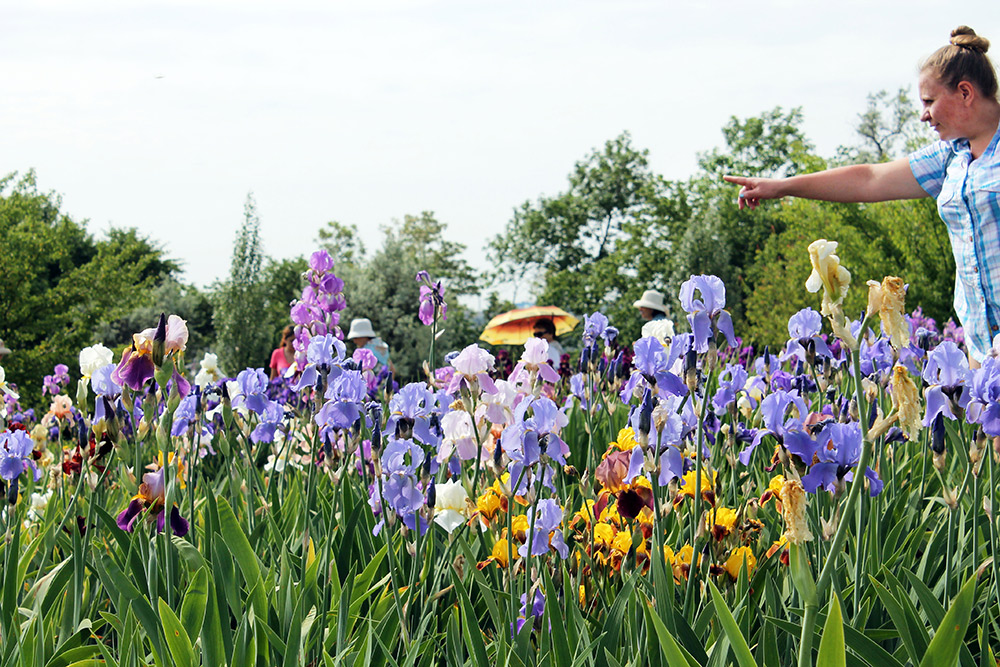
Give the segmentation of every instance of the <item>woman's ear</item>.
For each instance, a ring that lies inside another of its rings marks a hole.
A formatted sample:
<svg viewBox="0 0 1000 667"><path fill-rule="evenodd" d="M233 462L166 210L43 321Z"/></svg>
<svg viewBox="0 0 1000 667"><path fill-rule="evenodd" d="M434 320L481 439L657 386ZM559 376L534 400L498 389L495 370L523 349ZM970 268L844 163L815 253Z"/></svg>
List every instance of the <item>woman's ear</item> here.
<svg viewBox="0 0 1000 667"><path fill-rule="evenodd" d="M968 81L963 80L958 83L956 90L961 96L963 101L966 105L970 104L978 95L978 92L974 84Z"/></svg>

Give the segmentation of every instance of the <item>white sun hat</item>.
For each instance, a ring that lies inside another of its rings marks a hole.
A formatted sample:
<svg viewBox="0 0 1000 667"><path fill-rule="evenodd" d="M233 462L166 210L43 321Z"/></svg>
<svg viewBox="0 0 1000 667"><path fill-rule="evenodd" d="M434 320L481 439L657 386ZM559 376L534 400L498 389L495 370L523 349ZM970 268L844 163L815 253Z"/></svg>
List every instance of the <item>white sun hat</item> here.
<svg viewBox="0 0 1000 667"><path fill-rule="evenodd" d="M376 335L368 318L359 318L351 321L350 329L346 339L350 340L357 338L375 338Z"/></svg>
<svg viewBox="0 0 1000 667"><path fill-rule="evenodd" d="M633 303L634 307L639 308L644 307L663 312L667 310L664 304L664 294L655 290L646 290L640 299Z"/></svg>

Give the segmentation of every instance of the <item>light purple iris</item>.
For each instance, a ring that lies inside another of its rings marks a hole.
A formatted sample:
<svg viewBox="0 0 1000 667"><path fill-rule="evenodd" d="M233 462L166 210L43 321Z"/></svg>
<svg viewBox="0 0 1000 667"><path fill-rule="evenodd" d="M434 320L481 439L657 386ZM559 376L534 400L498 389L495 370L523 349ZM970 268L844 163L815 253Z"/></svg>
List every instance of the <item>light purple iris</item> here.
<svg viewBox="0 0 1000 667"><path fill-rule="evenodd" d="M655 385L658 393L679 396L687 395L688 390L685 384L670 370L679 358L686 354L693 340L691 334L679 334L672 339L670 349L666 350L657 338L645 337L635 343L633 360L636 370L625 384L620 393L622 402L629 403L640 385L644 382L649 385Z"/></svg>
<svg viewBox="0 0 1000 667"><path fill-rule="evenodd" d="M822 328L822 314L810 308L804 308L793 315L788 322L789 340L786 347L786 353L781 357L783 361L793 356L802 361L806 361L806 346L811 340L814 347L816 355L822 357L832 357L831 352L825 341L819 335Z"/></svg>
<svg viewBox="0 0 1000 667"><path fill-rule="evenodd" d="M436 317L446 320L447 306L444 300L443 287L440 281L433 281L427 271L422 271L417 272L416 281L421 283L418 312L418 317L423 324L429 326L434 323Z"/></svg>
<svg viewBox="0 0 1000 667"><path fill-rule="evenodd" d="M693 276L682 284L679 295L682 307L688 314L687 318L694 335L694 347L697 352L702 353L708 351L708 342L712 334L713 322L716 330L724 334L730 347L736 347L737 343L730 314L724 310L726 303L725 286L721 279L713 275ZM701 299L695 298L695 292L701 293Z"/></svg>
<svg viewBox="0 0 1000 667"><path fill-rule="evenodd" d="M32 458L34 444L30 436L25 431L18 430L0 432L0 478L10 482L17 478L24 472L30 468L33 473L34 482L41 478L41 472L36 466Z"/></svg>
<svg viewBox="0 0 1000 667"><path fill-rule="evenodd" d="M584 347L595 347L599 338L607 345L610 345L617 337L619 332L616 327L610 326L608 318L602 313L595 311L592 315L585 316L584 327L582 338Z"/></svg>
<svg viewBox="0 0 1000 667"><path fill-rule="evenodd" d="M116 368L114 364L108 364L94 371L90 380L91 387L95 394L102 396L114 397L121 394L122 387L111 378Z"/></svg>
<svg viewBox="0 0 1000 667"><path fill-rule="evenodd" d="M853 470L859 462L863 445L860 426L856 421L848 424L830 423L819 435L819 446L817 454L819 462L813 465L807 474L802 477L802 484L806 491L814 494L821 487L834 494L841 481L850 482L853 478ZM866 466L865 474L869 481L869 491L871 496L875 496L882 490L883 484L876 472Z"/></svg>
<svg viewBox="0 0 1000 667"><path fill-rule="evenodd" d="M743 465L749 465L750 457L765 435L772 435L790 451L807 463L812 461L814 452L818 446L805 429L802 421L809 413L804 401L794 392L778 390L764 398L760 407L765 427L757 432L753 440L739 455L739 459ZM789 415L789 408L794 408L798 415Z"/></svg>
<svg viewBox="0 0 1000 667"><path fill-rule="evenodd" d="M244 406L250 411L260 414L266 409L268 401L267 395L268 379L262 368L251 369L247 368L238 374L236 380L239 390L239 397L236 403Z"/></svg>
<svg viewBox="0 0 1000 667"><path fill-rule="evenodd" d="M745 387L748 377L746 370L741 365L733 364L728 366L719 376L719 387L713 398L713 403L719 411L724 412L736 401L737 396Z"/></svg>
<svg viewBox="0 0 1000 667"><path fill-rule="evenodd" d="M529 509L526 514L529 530L534 522L534 533L530 541L532 557L548 554L550 548L554 548L562 559L566 559L569 554L568 546L565 542L562 532L558 527L561 523L563 518L562 510L558 502L554 499L549 498L538 501L537 510ZM527 556L529 544L527 542L518 548L518 552L522 557Z"/></svg>
<svg viewBox="0 0 1000 667"><path fill-rule="evenodd" d="M386 432L392 434L402 426L406 430L412 430L413 437L428 446L438 447L441 441L441 435L432 428L432 419L438 409L436 394L429 389L425 383L415 382L406 385L393 395L390 401L389 410L390 415L386 425Z"/></svg>
<svg viewBox="0 0 1000 667"><path fill-rule="evenodd" d="M312 253L309 260L309 267L314 271L324 273L331 271L334 267L334 263L332 258L327 251L321 249Z"/></svg>
<svg viewBox="0 0 1000 667"><path fill-rule="evenodd" d="M1000 366L995 358L987 357L980 368L973 371L970 392L970 400L966 407L966 418L969 423L978 423L982 426L983 432L990 436L1000 436Z"/></svg>
<svg viewBox="0 0 1000 667"><path fill-rule="evenodd" d="M952 341L944 341L928 354L928 359L922 377L930 386L926 391L926 410L923 425L929 427L938 415L943 415L952 420L957 419L951 407L953 403L964 410L970 399L970 394L966 386L970 376L970 372L966 356Z"/></svg>
<svg viewBox="0 0 1000 667"><path fill-rule="evenodd" d="M260 421L251 433L251 440L255 443L268 443L273 442L275 432L280 425L284 417L284 409L282 405L276 401L268 401L267 406L260 416Z"/></svg>

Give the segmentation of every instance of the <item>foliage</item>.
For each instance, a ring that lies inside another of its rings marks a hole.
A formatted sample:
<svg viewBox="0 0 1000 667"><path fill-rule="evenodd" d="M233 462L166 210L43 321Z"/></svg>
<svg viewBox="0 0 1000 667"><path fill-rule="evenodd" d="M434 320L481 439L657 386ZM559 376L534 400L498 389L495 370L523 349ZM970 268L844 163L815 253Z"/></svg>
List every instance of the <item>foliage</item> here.
<svg viewBox="0 0 1000 667"><path fill-rule="evenodd" d="M61 211L61 198L56 194L39 192L33 170L21 176L14 172L0 179L0 336L14 353L3 359L8 381L18 384L28 405L41 401L41 376L52 371L53 365L73 359L81 347L91 341L94 331L104 323L121 317L136 307L150 302L152 286L178 269L177 263L166 258L160 248L133 229L110 229L102 240L93 238L86 229L86 221L78 222Z"/></svg>
<svg viewBox="0 0 1000 667"><path fill-rule="evenodd" d="M432 212L426 211L417 216L407 215L400 221L383 229L384 239L382 246L369 257L355 262L346 262L336 265L335 272L344 282L347 305L342 314L345 335L351 319L370 318L375 333L387 343L398 378L404 381L417 379L423 376L421 368L430 348L430 331L420 323L416 316L416 305L419 300L419 287L415 279L418 270L426 270L435 278L443 281L448 305L447 320L440 324L444 331L436 347L442 353L436 362L440 364L444 353L475 340L479 334L468 310L458 299L476 289L477 277L466 261L460 257L465 246L445 238L446 225L436 219ZM344 239L354 243L348 234Z"/></svg>
<svg viewBox="0 0 1000 667"><path fill-rule="evenodd" d="M214 326L218 337L217 346L220 356L220 365L231 372L248 367L267 367L274 332L262 325L260 314L266 309L266 297L263 285L263 274L264 254L260 244L259 228L260 224L252 194L248 194L244 206L244 220L235 237L229 278L215 288L215 315Z"/></svg>
<svg viewBox="0 0 1000 667"><path fill-rule="evenodd" d="M498 279L519 282L540 280L536 302L543 305L555 305L577 314L601 309L617 319L627 340L635 340L642 324L631 304L648 288L662 288L675 250L677 238L690 213L684 190L651 171L648 161L648 151L635 148L627 131L575 164L567 192L521 204L503 232L490 241L489 252ZM489 312L487 318L499 313Z"/></svg>

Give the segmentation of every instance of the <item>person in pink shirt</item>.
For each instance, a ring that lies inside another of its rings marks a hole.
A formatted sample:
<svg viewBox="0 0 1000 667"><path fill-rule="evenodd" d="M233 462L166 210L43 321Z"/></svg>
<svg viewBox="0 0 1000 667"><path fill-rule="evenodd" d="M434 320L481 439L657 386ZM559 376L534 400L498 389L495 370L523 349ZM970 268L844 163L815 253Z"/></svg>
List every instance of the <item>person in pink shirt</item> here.
<svg viewBox="0 0 1000 667"><path fill-rule="evenodd" d="M282 331L281 342L280 346L272 352L269 365L270 371L270 379L274 379L279 376L284 374L284 371L290 367L294 361L295 351L293 346L294 336L294 329L292 325L287 325Z"/></svg>

